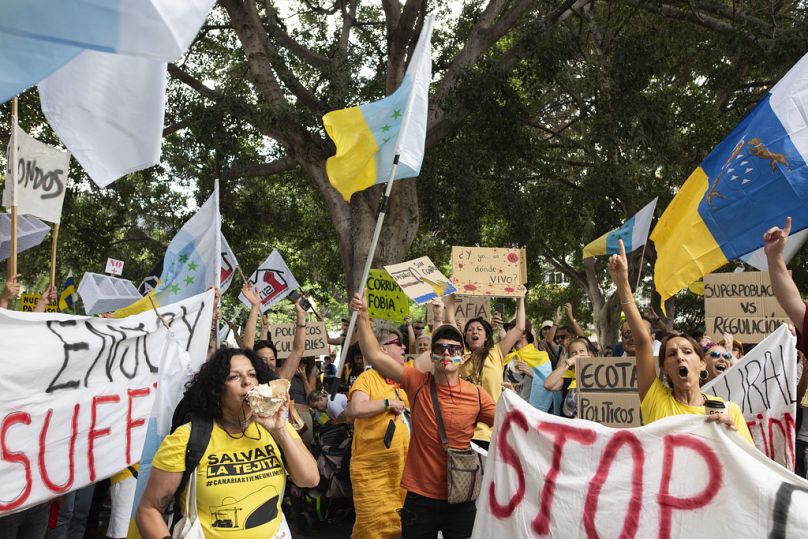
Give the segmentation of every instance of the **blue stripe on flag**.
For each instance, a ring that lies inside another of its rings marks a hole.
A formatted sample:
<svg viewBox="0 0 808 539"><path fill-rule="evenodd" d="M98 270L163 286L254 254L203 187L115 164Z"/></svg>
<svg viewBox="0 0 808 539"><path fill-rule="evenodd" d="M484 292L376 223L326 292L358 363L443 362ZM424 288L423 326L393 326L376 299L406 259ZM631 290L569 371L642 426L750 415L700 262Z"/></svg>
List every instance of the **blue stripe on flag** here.
<svg viewBox="0 0 808 539"><path fill-rule="evenodd" d="M618 228L609 233L606 240L607 255L610 255L619 253L619 247L618 240L622 239L627 253L632 251L635 247L632 245L633 231L636 215L630 218L626 221Z"/></svg>

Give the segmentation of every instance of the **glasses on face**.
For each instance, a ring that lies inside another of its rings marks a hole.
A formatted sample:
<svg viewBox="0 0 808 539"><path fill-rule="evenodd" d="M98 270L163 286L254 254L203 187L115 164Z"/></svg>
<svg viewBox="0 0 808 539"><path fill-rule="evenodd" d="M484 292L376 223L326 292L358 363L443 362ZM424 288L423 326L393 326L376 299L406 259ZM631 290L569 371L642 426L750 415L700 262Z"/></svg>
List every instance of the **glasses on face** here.
<svg viewBox="0 0 808 539"><path fill-rule="evenodd" d="M402 347L403 345L401 341L398 337L395 338L390 340L383 343L382 342L382 346L389 346L393 345L397 346Z"/></svg>
<svg viewBox="0 0 808 539"><path fill-rule="evenodd" d="M462 346L453 344L447 344L436 344L432 346L432 352L435 354L442 355L445 351L449 351L452 355L460 355L463 350Z"/></svg>
<svg viewBox="0 0 808 539"><path fill-rule="evenodd" d="M631 339L633 335L632 331L630 330L622 330L621 333L622 338L627 339Z"/></svg>
<svg viewBox="0 0 808 539"><path fill-rule="evenodd" d="M728 352L724 352L712 351L710 352L709 353L710 357L715 358L723 357L725 360L729 360L732 358L732 354Z"/></svg>

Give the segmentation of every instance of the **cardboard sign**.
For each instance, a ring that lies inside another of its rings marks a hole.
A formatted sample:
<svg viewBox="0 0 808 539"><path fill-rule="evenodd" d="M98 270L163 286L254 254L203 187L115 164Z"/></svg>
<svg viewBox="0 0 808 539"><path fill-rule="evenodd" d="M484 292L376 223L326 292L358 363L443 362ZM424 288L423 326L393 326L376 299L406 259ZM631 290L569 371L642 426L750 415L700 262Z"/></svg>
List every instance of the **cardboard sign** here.
<svg viewBox="0 0 808 539"><path fill-rule="evenodd" d="M122 270L124 265L123 261L110 258L107 258L105 273L118 276L122 275Z"/></svg>
<svg viewBox="0 0 808 539"><path fill-rule="evenodd" d="M0 515L17 512L104 479L139 461L148 429L147 421L153 408L158 370L175 372L171 367L179 358L177 353L166 353L172 339L196 370L206 359L213 305L213 291L158 309L171 330L167 330L152 310L121 320L52 313L28 313L0 310L0 340L3 344L3 374L0 378L0 443L10 458L0 459ZM177 391L182 392L182 379L177 379Z"/></svg>
<svg viewBox="0 0 808 539"><path fill-rule="evenodd" d="M427 302L436 297L442 297L456 292L455 286L439 271L428 257L420 257L420 258L397 264L384 266L385 269L398 284L405 294L419 305Z"/></svg>
<svg viewBox="0 0 808 539"><path fill-rule="evenodd" d="M739 272L735 273L712 273L704 276L705 320L707 335L716 341L721 340L724 332L730 333L738 340L744 343L757 343L778 329L781 324L788 322L788 316L779 305L771 290L771 283L768 272Z"/></svg>
<svg viewBox="0 0 808 539"><path fill-rule="evenodd" d="M471 296L455 294L455 317L459 326L463 327L467 320L474 318L482 318L491 321L491 302L490 298L481 296ZM427 306L426 310L428 324L433 325L433 315L431 307Z"/></svg>
<svg viewBox="0 0 808 539"><path fill-rule="evenodd" d="M641 412L637 386L636 359L632 357L591 357L577 359L576 365L578 396L578 418L593 421L611 427L637 427L641 425Z"/></svg>
<svg viewBox="0 0 808 539"><path fill-rule="evenodd" d="M294 323L289 324L284 324L270 325L268 336L277 349L277 359L284 359L288 357L292 351L295 332L298 329ZM324 355L328 353L327 333L324 322L308 322L306 329L306 335L304 356L315 356Z"/></svg>
<svg viewBox="0 0 808 539"><path fill-rule="evenodd" d="M370 317L387 320L399 323L403 323L409 314L409 299L393 278L383 269L371 269L366 284L366 288L368 292L368 312Z"/></svg>
<svg viewBox="0 0 808 539"><path fill-rule="evenodd" d="M68 179L70 153L49 146L34 139L17 126L16 200L18 213L29 214L52 223L59 223ZM3 206L10 208L12 199L11 194L11 182L6 181L3 196Z"/></svg>
<svg viewBox="0 0 808 539"><path fill-rule="evenodd" d="M34 312L36 306L42 294L34 293L27 293L20 296L18 311L25 312ZM58 307L55 302L52 304L47 304L45 312L58 312Z"/></svg>
<svg viewBox="0 0 808 539"><path fill-rule="evenodd" d="M762 453L790 470L794 470L797 408L796 404L797 366L795 338L791 334L786 325L781 325L779 329L755 347L734 366L702 387L702 391L736 403L740 407L756 446Z"/></svg>
<svg viewBox="0 0 808 539"><path fill-rule="evenodd" d="M524 285L527 281L526 254L525 249L465 247L453 246L452 251L452 281L463 294L478 296L519 297L524 296L526 289Z"/></svg>
<svg viewBox="0 0 808 539"><path fill-rule="evenodd" d="M636 429L613 429L591 422L563 418L539 412L511 391L504 391L497 403L494 427L472 533L472 539L511 538L684 538L707 537L782 538L804 536L808 526L808 481L775 464L751 446L742 436L722 425L706 422L703 415L680 415L666 418Z"/></svg>

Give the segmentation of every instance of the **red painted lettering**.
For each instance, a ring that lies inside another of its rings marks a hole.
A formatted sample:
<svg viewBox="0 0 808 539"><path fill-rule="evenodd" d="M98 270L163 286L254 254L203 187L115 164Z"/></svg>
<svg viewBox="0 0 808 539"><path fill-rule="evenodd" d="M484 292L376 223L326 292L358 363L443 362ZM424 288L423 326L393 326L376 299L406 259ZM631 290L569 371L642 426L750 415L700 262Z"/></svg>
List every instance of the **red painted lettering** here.
<svg viewBox="0 0 808 539"><path fill-rule="evenodd" d="M621 533L620 539L629 539L635 537L639 526L639 516L642 505L642 489L644 458L644 452L641 442L630 430L617 430L605 447L597 470L589 486L584 509L584 527L589 538L599 538L595 524L599 495L608 477L611 466L622 446L629 445L633 464L633 470L631 479L632 489L631 497Z"/></svg>
<svg viewBox="0 0 808 539"><path fill-rule="evenodd" d="M149 388L140 388L142 389L127 390L128 398L128 402L126 428L126 462L128 466L132 463L131 454L131 433L133 428L140 427L145 424L145 418L139 418L133 421L132 418L132 407L133 399L147 396L151 393Z"/></svg>
<svg viewBox="0 0 808 539"><path fill-rule="evenodd" d="M525 490L525 480L524 471L518 455L507 439L512 423L516 423L526 433L529 427L526 417L520 410L514 410L508 413L499 430L497 444L498 451L504 463L512 467L516 473L517 483L516 490L505 505L500 504L496 497L496 485L494 480L489 485L489 504L491 512L496 518L501 519L509 517L524 498Z"/></svg>
<svg viewBox="0 0 808 539"><path fill-rule="evenodd" d="M573 427L565 424L544 422L537 425L537 430L548 434L554 437L551 468L547 473L540 500L540 509L532 523L532 528L535 533L542 535L548 534L550 530L550 521L551 511L557 477L559 473L562 451L568 439L584 445L591 445L598 437L594 430Z"/></svg>
<svg viewBox="0 0 808 539"><path fill-rule="evenodd" d="M0 511L9 511L21 506L27 499L30 494L32 487L32 476L30 462L28 458L21 452L14 452L9 450L6 444L6 435L11 426L17 423L22 423L26 425L31 425L31 418L30 414L23 412L14 412L6 416L0 429L0 445L3 460L20 463L24 467L25 475L25 484L20 494L15 498L8 502L0 502ZM11 480L5 476L4 481Z"/></svg>
<svg viewBox="0 0 808 539"><path fill-rule="evenodd" d="M78 418L80 406L77 402L74 407L72 419L68 458L68 479L61 485L52 482L48 474L45 459L45 455L47 443L47 433L53 413L52 409L48 409L39 439L39 451L38 462L40 474L45 485L48 489L55 493L60 493L68 491L72 485L74 480L74 454L75 444L78 432Z"/></svg>
<svg viewBox="0 0 808 539"><path fill-rule="evenodd" d="M691 510L702 508L710 502L722 487L723 479L723 473L721 464L717 456L710 447L695 437L681 434L665 435L664 442L664 449L663 468L660 487L657 497L657 501L659 505L659 539L671 539L672 513L674 509L685 510ZM674 457L676 447L688 448L703 458L707 466L709 476L703 491L696 495L688 498L682 498L671 495L670 488Z"/></svg>
<svg viewBox="0 0 808 539"><path fill-rule="evenodd" d="M90 482L93 483L96 481L96 476L94 456L94 449L95 439L104 436L110 435L111 431L109 427L98 430L96 429L97 415L97 406L103 404L119 403L121 398L117 395L102 395L93 397L91 409L91 426L88 435L88 463Z"/></svg>

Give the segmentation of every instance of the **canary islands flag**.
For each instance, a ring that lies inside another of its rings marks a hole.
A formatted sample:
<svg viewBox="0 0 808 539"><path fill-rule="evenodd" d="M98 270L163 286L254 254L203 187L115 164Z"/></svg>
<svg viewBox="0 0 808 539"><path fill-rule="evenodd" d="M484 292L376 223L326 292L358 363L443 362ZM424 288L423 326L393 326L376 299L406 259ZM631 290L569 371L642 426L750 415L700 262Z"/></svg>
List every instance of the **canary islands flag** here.
<svg viewBox="0 0 808 539"><path fill-rule="evenodd" d="M651 236L657 251L654 280L663 302L694 281L732 260L755 250L763 245L763 233L772 226L784 224L787 216L793 216L795 231L808 227L808 170L804 164L808 151L808 97L808 54L784 76L744 118L736 128L716 147L690 176L665 211Z"/></svg>
<svg viewBox="0 0 808 539"><path fill-rule="evenodd" d="M417 44L400 87L392 94L379 101L360 106L328 112L323 118L325 130L336 146L336 154L327 160L326 169L329 180L334 188L348 201L354 193L377 184L385 183L390 177L395 158L399 158L394 179L412 178L419 174L423 158L427 119L428 91L431 75L431 35L434 16L430 16L425 21Z"/></svg>
<svg viewBox="0 0 808 539"><path fill-rule="evenodd" d="M619 252L618 240L623 240L626 252L630 252L644 245L647 241L650 228L658 198L657 197L619 227L605 234L584 247L583 256L585 258L601 255L611 255Z"/></svg>
<svg viewBox="0 0 808 539"><path fill-rule="evenodd" d="M70 308L72 308L75 303L77 298L76 291L76 285L74 277L71 270L68 274L58 301L58 306L60 311L64 311Z"/></svg>

